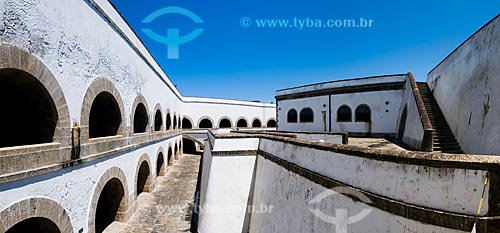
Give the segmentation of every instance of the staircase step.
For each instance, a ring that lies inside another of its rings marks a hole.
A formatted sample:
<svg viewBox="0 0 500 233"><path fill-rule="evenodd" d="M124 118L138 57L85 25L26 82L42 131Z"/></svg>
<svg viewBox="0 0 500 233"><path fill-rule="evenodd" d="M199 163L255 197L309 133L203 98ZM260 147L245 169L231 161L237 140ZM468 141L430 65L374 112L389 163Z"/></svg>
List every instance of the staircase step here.
<svg viewBox="0 0 500 233"><path fill-rule="evenodd" d="M438 147L459 147L459 144L456 142L445 142L447 143L443 142L443 143L441 142L437 142L439 143L434 143L433 146Z"/></svg>
<svg viewBox="0 0 500 233"><path fill-rule="evenodd" d="M435 129L439 129L443 127L445 127L449 128L448 124L444 123L446 122L440 121L431 121L431 125L435 126L437 126L432 128Z"/></svg>
<svg viewBox="0 0 500 233"><path fill-rule="evenodd" d="M433 111L434 112L429 112L428 115L431 116L440 116L444 117L444 115L443 114L439 112Z"/></svg>
<svg viewBox="0 0 500 233"><path fill-rule="evenodd" d="M431 124L433 127L433 129L434 131L445 130L451 131L451 128L448 126L449 125L443 122L431 122Z"/></svg>
<svg viewBox="0 0 500 233"><path fill-rule="evenodd" d="M456 147L434 147L434 150L439 151L444 151L442 152L449 151L458 151L462 149L458 146L454 146Z"/></svg>
<svg viewBox="0 0 500 233"><path fill-rule="evenodd" d="M428 86L426 82L418 82L417 85L423 100L425 109L426 110L431 124L433 128L433 141L434 151L439 151L447 153L463 153L458 142L457 141L442 112L438 104Z"/></svg>
<svg viewBox="0 0 500 233"><path fill-rule="evenodd" d="M444 141L448 142L452 140L456 140L454 136L448 135L434 135L434 137L432 138L439 140L437 141L444 142Z"/></svg>
<svg viewBox="0 0 500 233"><path fill-rule="evenodd" d="M434 133L433 138L441 141L447 141L452 139L455 140L455 137L450 134L449 135L439 134Z"/></svg>
<svg viewBox="0 0 500 233"><path fill-rule="evenodd" d="M448 128L449 129L443 128L438 128L436 129L438 130L434 129L434 133L439 134L448 134L452 135L453 134L451 130Z"/></svg>
<svg viewBox="0 0 500 233"><path fill-rule="evenodd" d="M448 153L453 154L461 154L465 153L461 150L452 150L448 151L448 150L443 151L439 150L433 150L436 152Z"/></svg>

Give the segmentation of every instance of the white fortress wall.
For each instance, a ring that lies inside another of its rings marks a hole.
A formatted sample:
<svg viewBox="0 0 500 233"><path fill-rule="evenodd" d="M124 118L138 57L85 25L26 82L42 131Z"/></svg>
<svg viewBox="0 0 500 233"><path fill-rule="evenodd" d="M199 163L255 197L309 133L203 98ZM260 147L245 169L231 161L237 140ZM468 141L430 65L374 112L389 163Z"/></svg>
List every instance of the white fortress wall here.
<svg viewBox="0 0 500 233"><path fill-rule="evenodd" d="M267 103L257 103L244 101L217 99L205 98L185 97L183 107L183 117L185 116L189 117L194 128L198 128L199 121L207 117L212 121L214 128L218 128L220 120L225 118L230 120L232 128L236 128L238 120L243 119L247 122L249 128L252 126L252 122L257 119L261 122L263 128L270 119L276 121L276 105Z"/></svg>
<svg viewBox="0 0 500 233"><path fill-rule="evenodd" d="M392 161L383 161L372 158L352 155L331 151L298 146L293 144L267 139L261 139L259 150L272 155L301 167L362 190L407 203L439 210L472 215L476 212L483 185L482 181L486 173L486 171L465 169L441 168L415 165L398 162L396 158ZM364 149L369 153L377 153L375 149L370 150ZM487 204L483 210L487 211ZM357 149L361 152L361 148Z"/></svg>
<svg viewBox="0 0 500 233"><path fill-rule="evenodd" d="M150 175L153 182L156 178L156 165L157 157L160 147L166 152L169 144L173 144L177 141L181 139L181 135L176 137L129 152L121 153L101 159L67 168L54 172L28 178L5 184L0 184L0 211L21 200L37 197L49 198L55 201L64 208L69 216L73 227L73 232L77 232L81 229L85 232L89 232L89 218L91 214L91 209L95 207L95 203L91 203L95 191L99 185L105 185L98 182L105 172L108 172L111 168L118 167L125 175L126 182L122 185L128 189L124 192L129 195L124 197L128 203L129 210L133 212L136 198L136 176L138 172L139 162L139 158L145 154L149 160ZM166 161L166 154L164 153L165 163Z"/></svg>
<svg viewBox="0 0 500 233"><path fill-rule="evenodd" d="M194 98L182 97L130 28L107 1L96 1L97 6L105 11L106 16L102 16L85 1L65 0L57 0L46 2L13 1L1 0L0 5L5 5L6 13L3 20L7 23L6 31L1 34L0 42L14 45L31 52L41 60L55 76L64 93L72 121L79 122L84 97L88 87L96 78L103 77L111 80L120 92L125 108L125 112L129 114L133 111L131 107L137 95L141 93L147 100L147 106L150 115L154 115L153 111L157 103L161 104L164 119L167 111L180 115L182 102L186 102L182 114L198 119L205 114L217 121L224 116L230 116L233 122L240 117L249 118L249 125L254 118L260 118L264 126L269 119L275 118L275 105L240 101L203 98ZM108 16L124 35L120 35L104 18ZM28 12L16 21L7 20L24 11ZM130 126L130 118L126 116L126 124ZM132 47L124 38L131 40Z"/></svg>
<svg viewBox="0 0 500 233"><path fill-rule="evenodd" d="M328 116L324 122L323 113L324 110L328 114L328 96L319 96L315 97L312 97L300 99L294 99L282 101L279 101L277 105L278 107L277 113L278 117L278 129L286 131L310 131L321 132L328 131L329 125ZM314 115L314 122L305 122L287 123L287 114L289 110L294 109L297 111L298 115L300 115L300 111L305 108L312 108ZM324 108L323 105L327 105ZM325 123L326 125L326 131L325 128Z"/></svg>
<svg viewBox="0 0 500 233"><path fill-rule="evenodd" d="M500 58L499 54L500 48L500 20L498 16L473 35L447 57L428 74L427 82L449 125L456 137L463 151L467 153L484 154L500 154L500 127L498 123L500 112L500 93L497 89L500 85Z"/></svg>
<svg viewBox="0 0 500 233"><path fill-rule="evenodd" d="M200 232L234 232L246 231L248 226L249 232L328 232L336 226L311 212L317 207L330 216L342 216L338 209L347 209L351 216L363 209L371 209L371 213L357 224L349 224L349 232L470 232L481 196L484 178L489 176L491 184L486 187L481 216L494 216L498 210L494 203L498 198L495 193L498 180L494 170L496 158L490 156L439 154L434 156L421 152L399 152L387 150L366 149L348 145L328 144L272 135L230 134L232 135L216 135L212 138L221 151L205 151L205 155L214 153L202 169L209 169L211 174L203 173L202 180L206 189L206 197L201 199L201 206L238 206L251 205L254 209L244 220L242 212L203 212L200 216ZM364 195L369 201L359 201L342 194L329 195L319 201L314 201L327 189L339 187L349 194ZM251 155L253 140L259 139L257 157ZM231 151L224 148L238 141L239 147ZM496 229L494 223L487 223L488 230ZM481 217L480 222L486 221L487 217ZM481 224L481 229L485 229L486 225Z"/></svg>
<svg viewBox="0 0 500 233"><path fill-rule="evenodd" d="M376 135L383 135L387 134L392 135L396 129L397 115L401 101L402 90L394 90L390 91L380 91L357 93L347 94L331 95L332 123L332 132L341 132L364 133L369 132ZM354 118L355 108L361 104L365 104L369 106L371 110L371 123L365 122L356 122ZM352 109L353 115L353 122L336 122L337 109L343 105L347 105Z"/></svg>
<svg viewBox="0 0 500 233"><path fill-rule="evenodd" d="M26 1L0 0L0 69L23 67L40 82L52 97L59 119L54 142L50 143L0 148L0 214L9 214L9 208L23 200L41 197L55 201L69 216L73 232L93 232L93 219L97 201L93 192L107 183L100 183L103 178L117 177L124 180L125 203L118 220L126 221L136 208L135 194L139 158L149 162L151 188L154 188L157 156L161 150L166 165L169 148L174 159L176 150L181 149L182 134L180 130L165 129L167 112L173 117L193 114L193 118L199 118L202 112L215 120L224 115L232 117L261 118L263 125L276 114L274 105L230 100L204 99L196 103L189 103L193 98L182 97L137 37L108 1L76 0ZM89 114L94 96L109 90L118 103L121 116L120 128L116 136L89 138ZM148 125L145 133L133 133L133 119L136 106L140 102L146 105ZM156 109L160 109L163 128L157 132L153 132ZM81 135L74 130L76 141L71 143L73 122L82 128ZM81 150L78 158L72 158L73 152ZM19 222L24 217L19 214Z"/></svg>
<svg viewBox="0 0 500 233"><path fill-rule="evenodd" d="M324 232L366 232L375 233L398 232L416 232L455 233L467 231L455 230L423 223L386 212L340 194L334 194L324 198L320 202L312 201L323 193L329 193L329 189L284 168L260 156L258 156L255 183L256 184L253 195L253 204L258 212L252 212L249 233L268 232L284 233L288 232L301 233ZM349 224L344 228L337 230L335 222L327 222L328 218L337 218L342 222L342 209L346 210L347 217L353 217L365 210L370 210L368 215L357 222ZM312 212L316 209L325 215L324 221Z"/></svg>
<svg viewBox="0 0 500 233"><path fill-rule="evenodd" d="M258 148L258 138L224 138L215 140L214 149L207 153L208 141L206 144L203 163L203 173L201 190L199 224L199 232L207 233L214 232L243 232L245 227L246 208L251 197L255 163L256 159L256 152Z"/></svg>
<svg viewBox="0 0 500 233"><path fill-rule="evenodd" d="M156 103L161 103L165 111L169 107L172 112L178 110L181 104L176 90L174 92L163 83L168 78L161 79L148 64L156 64L153 60L143 61L126 41L93 9L85 1L65 0L43 1L15 1L1 0L0 4L5 11L3 20L8 26L0 37L0 42L14 45L26 50L38 57L53 73L62 89L67 102L72 121L80 121L81 107L87 88L95 78L103 77L111 80L120 92L127 113L131 112L131 105L138 94L144 95L148 101L149 110L151 114ZM126 117L126 124L130 125L130 118ZM108 1L101 1L103 5L109 5ZM18 20L9 20L14 17Z"/></svg>

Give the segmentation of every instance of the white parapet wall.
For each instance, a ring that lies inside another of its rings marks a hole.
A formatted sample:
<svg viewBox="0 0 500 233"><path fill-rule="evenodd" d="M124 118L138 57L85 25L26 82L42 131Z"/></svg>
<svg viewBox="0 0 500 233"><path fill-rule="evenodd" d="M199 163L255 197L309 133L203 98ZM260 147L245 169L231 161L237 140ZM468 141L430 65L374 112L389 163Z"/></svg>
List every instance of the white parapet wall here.
<svg viewBox="0 0 500 233"><path fill-rule="evenodd" d="M425 151L431 151L432 143L432 126L424 105L423 104L423 100L413 75L410 72L407 76L397 122L396 134L396 138L403 142L414 149Z"/></svg>
<svg viewBox="0 0 500 233"><path fill-rule="evenodd" d="M320 174L342 183L379 195L414 205L458 213L473 215L477 209L477 199L481 196L482 186L482 179L486 176L486 171L445 168L438 168L400 163L396 161L382 161L367 157L362 157L331 151L298 146L294 144L267 139L261 139L259 150L301 167ZM485 207L487 211L487 200L485 200Z"/></svg>
<svg viewBox="0 0 500 233"><path fill-rule="evenodd" d="M246 224L247 211L246 210L251 198L251 192L258 146L259 138L230 138L214 140L213 150L208 149L210 146L208 141L205 148L203 161L200 204L200 209L198 231L206 233L231 232L241 232Z"/></svg>
<svg viewBox="0 0 500 233"><path fill-rule="evenodd" d="M218 127L218 120L227 116L234 126L238 119L247 119L251 128L252 120L260 120L262 129L270 121L275 121L275 104L244 101L183 97L131 28L108 0L66 0L32 1L0 0L0 86L11 85L21 91L48 94L36 96L47 103L38 112L51 112L56 120L55 126L38 125L24 132L27 136L39 131L54 131L55 136L37 144L22 144L0 146L0 231L7 230L15 224L31 217L53 215L48 218L61 228L61 232L93 232L95 228L96 207L101 190L108 180L119 179L126 195L116 219L123 222L133 214L136 207L137 162L147 160L151 174L149 189L153 189L156 176L156 162L161 151L165 165L169 155L171 162L182 154L182 132L179 128L183 117L195 120L205 116L214 120L213 128ZM57 207L58 212L39 212L29 216L27 207L11 215L11 211L18 211L17 205L25 205L25 202L48 204ZM90 113L99 95L104 96L104 103L116 103L116 109L112 106L103 107L108 117L98 118ZM114 126L111 134L90 136L90 128L97 129L106 128L94 126L111 119ZM3 139L11 135L20 135L18 128L2 129ZM16 105L20 93L16 93L16 98L9 96L2 98L2 106L6 103ZM30 121L47 123L52 116L39 120L42 116L32 113L29 117ZM27 125L20 117L12 117L12 125ZM141 122L141 130L136 130L136 120ZM63 223L57 221L62 218L68 219ZM31 98L24 98L36 104ZM167 173L167 166L161 173ZM142 103L145 111L139 108ZM21 104L20 108L29 108ZM199 122L193 122L193 128ZM13 110L12 115L19 114Z"/></svg>
<svg viewBox="0 0 500 233"><path fill-rule="evenodd" d="M500 17L497 16L468 39L456 49L428 74L427 82L448 123L463 151L467 153L486 154L493 154L498 155L500 151L500 126L499 122L500 108L500 93L497 89L500 85L500 40Z"/></svg>
<svg viewBox="0 0 500 233"><path fill-rule="evenodd" d="M332 228L340 232L416 232L420 233L433 232L470 232L481 196L484 187L485 191L479 226L482 231L493 232L498 228L494 220L499 213L495 203L499 199L495 189L499 183L495 169L500 164L500 160L491 156L446 154L372 149L293 138L285 132L255 134L242 133L238 134L213 135L214 144L227 145L238 142L248 145L244 139L259 139L257 156L247 156L250 148L246 146L247 150L214 152L215 156L210 157L213 165L205 164L204 169L210 169L210 174L204 173L206 197L202 201L201 206L208 204L227 208L231 205L250 206L246 217L240 212L230 215L221 213L207 212L200 215L200 232L332 232ZM359 216L343 222L335 220L351 216ZM249 193L236 192L231 188L236 186ZM490 178L490 184L484 186L485 177ZM235 174L239 168L239 174Z"/></svg>
<svg viewBox="0 0 500 233"><path fill-rule="evenodd" d="M370 233L403 232L412 232L425 233L429 232L440 233L456 233L465 231L454 230L425 224L386 212L375 208L362 202L356 201L342 194L351 194L356 197L363 195L355 192L338 189L333 191L292 172L262 157L258 157L256 173L254 195L252 203L256 210L251 216L251 221L249 232L254 233L265 232L286 233L291 232L298 233L327 232L361 232ZM343 225L343 215L355 223ZM324 199L316 201L321 195L325 195ZM369 214L362 218L357 218L365 213ZM286 186L280 183L286 180Z"/></svg>

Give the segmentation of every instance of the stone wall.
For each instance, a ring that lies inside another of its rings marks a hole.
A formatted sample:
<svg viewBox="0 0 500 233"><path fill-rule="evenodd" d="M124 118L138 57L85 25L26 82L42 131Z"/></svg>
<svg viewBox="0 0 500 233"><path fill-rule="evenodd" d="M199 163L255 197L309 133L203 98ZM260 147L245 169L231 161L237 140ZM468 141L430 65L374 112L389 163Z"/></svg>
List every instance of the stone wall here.
<svg viewBox="0 0 500 233"><path fill-rule="evenodd" d="M206 143L203 161L203 170L201 186L200 208L201 208L198 225L198 231L203 233L218 232L246 232L249 223L247 219L248 215L245 208L249 205L252 193L252 187L256 157L256 151L258 147L258 138L236 138L234 139L218 139L214 141L213 150L207 149L210 148L209 142Z"/></svg>
<svg viewBox="0 0 500 233"><path fill-rule="evenodd" d="M500 124L498 124L500 112L500 93L497 88L500 84L500 58L499 54L500 48L500 18L497 16L458 47L428 74L427 82L449 125L464 152L478 154L500 154Z"/></svg>
<svg viewBox="0 0 500 233"><path fill-rule="evenodd" d="M69 228L74 232L78 232L81 228L85 232L92 232L93 216L92 209L95 215L95 209L99 195L96 190L103 187L106 181L114 177L120 178L126 193L125 199L126 207L120 221L125 221L133 214L136 207L136 187L135 183L137 178L138 168L141 157L147 156L148 163L151 174L150 175L152 181L156 181L156 166L159 152L162 152L166 164L168 150L181 140L181 136L180 135L155 143L129 151L120 152L109 156L62 169L41 175L32 176L16 181L0 184L0 210L4 210L9 206L14 204L22 200L28 200L37 197L48 198L58 204L67 214L73 227ZM169 167L165 166L165 173L167 173Z"/></svg>
<svg viewBox="0 0 500 233"><path fill-rule="evenodd" d="M211 199L202 199L202 206L208 202L212 205L224 207L235 186L251 193L239 197L239 202L229 201L240 206L250 205L253 209L242 221L242 213L234 214L208 212L209 218L202 214L199 221L205 225L199 232L223 231L222 230L258 232L328 232L337 227L347 227L348 232L470 232L484 185L484 178L488 176L489 182L485 189L485 197L478 226L481 232L495 232L498 228L495 218L499 213L497 202L499 195L497 191L499 180L497 172L500 162L498 158L493 156L465 155L372 149L353 146L310 141L286 136L242 133L244 134L216 135L211 136L216 145L220 139L222 146L238 142L249 145L241 140L259 139L258 148L253 174L249 174L251 162L243 162L248 158L250 147L232 151L213 152L212 161L225 162L225 166L206 165L211 174L204 174L206 181L207 196L214 195ZM334 217L354 216L366 209L370 210L367 215L347 225L337 224ZM240 170L242 174L235 175L235 166ZM246 182L234 183L237 178ZM230 164L238 160L240 165ZM218 186L215 191L211 185ZM245 170L241 167L245 163Z"/></svg>

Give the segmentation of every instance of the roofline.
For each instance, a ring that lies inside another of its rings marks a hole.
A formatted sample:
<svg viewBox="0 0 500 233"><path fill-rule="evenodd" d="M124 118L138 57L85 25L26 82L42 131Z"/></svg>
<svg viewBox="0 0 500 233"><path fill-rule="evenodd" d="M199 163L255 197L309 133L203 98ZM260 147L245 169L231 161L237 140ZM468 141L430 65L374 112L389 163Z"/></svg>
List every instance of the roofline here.
<svg viewBox="0 0 500 233"><path fill-rule="evenodd" d="M431 73L438 67L442 64L454 53L459 49L466 43L468 42L474 37L481 31L492 23L492 22L500 17L500 14L499 14L494 17L494 18L490 20L476 31L471 35L457 47L442 60L432 69L427 73L427 77Z"/></svg>
<svg viewBox="0 0 500 233"><path fill-rule="evenodd" d="M281 89L277 90L276 92L282 91L295 89L298 88L308 87L317 85L333 83L349 81L362 80L376 78L382 78L396 76L400 76L407 75L407 73L403 73L405 74L398 74L382 75L365 77L355 78L351 78L339 80L329 81L312 84L310 84L299 86L289 88Z"/></svg>
<svg viewBox="0 0 500 233"><path fill-rule="evenodd" d="M120 37L125 40L125 43L142 59L155 75L165 85L170 89L180 102L185 103L190 103L186 99L191 97L182 95L170 78L165 70L153 55L142 39L138 35L137 33L128 21L114 4L109 0L101 0L107 2L123 21L133 34L133 36L138 40L140 44L145 50L149 54L144 54L134 43L127 35L117 24L111 17L108 12L106 12L96 0L84 0L99 16L103 18L114 31L119 34ZM236 100L217 98L205 98L208 99L221 100L236 101L240 101L243 106L245 102L251 106L260 105L263 107L268 107L265 105L272 105L272 103L256 102L241 100ZM152 61L145 56L148 55L151 57ZM158 69L154 67L154 64L158 66ZM197 98L196 96L191 98Z"/></svg>

